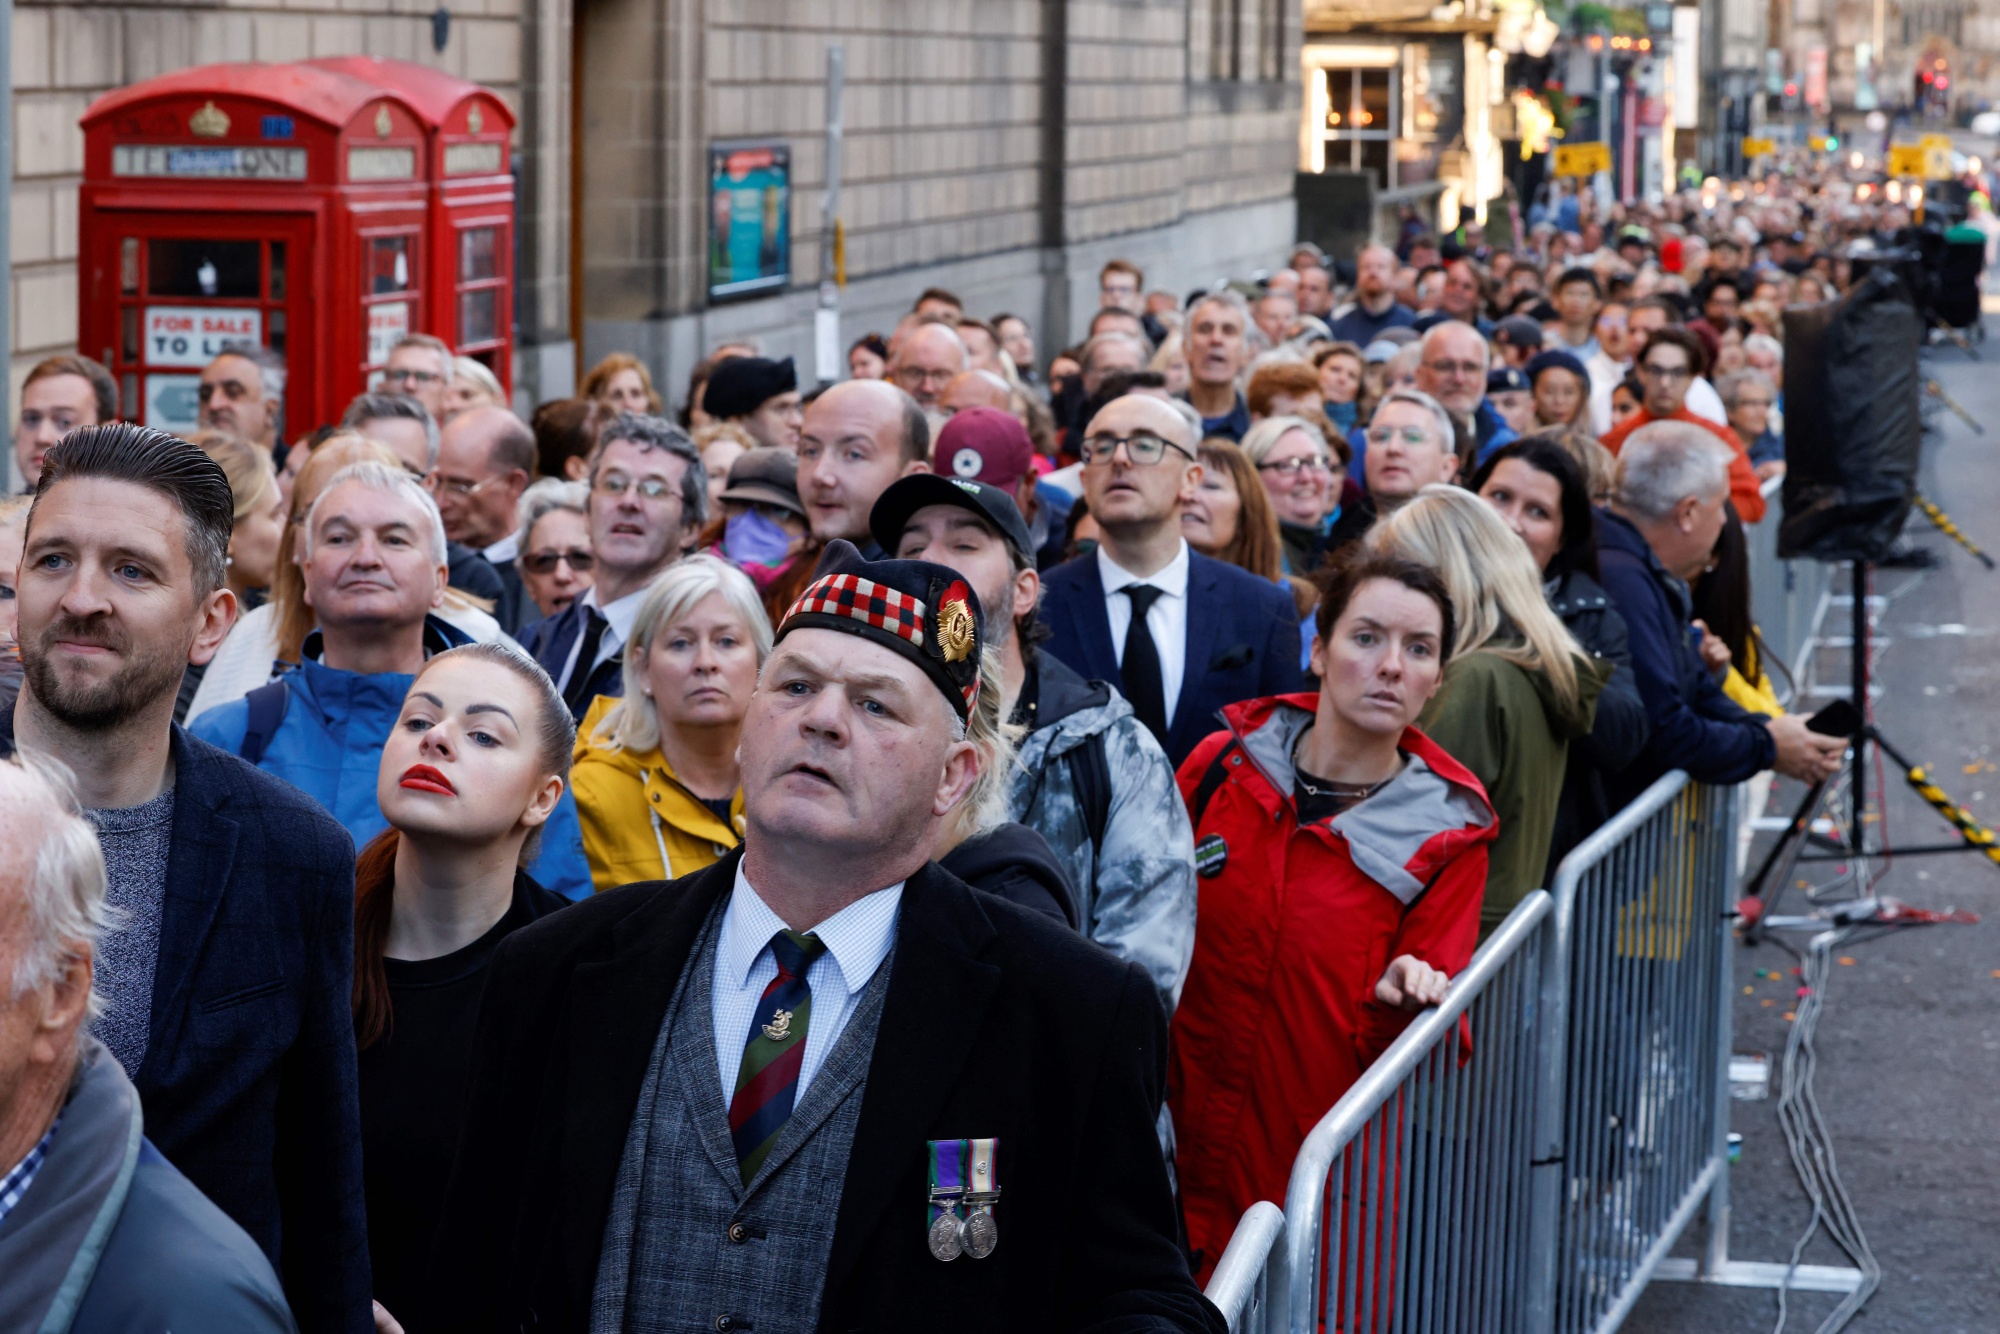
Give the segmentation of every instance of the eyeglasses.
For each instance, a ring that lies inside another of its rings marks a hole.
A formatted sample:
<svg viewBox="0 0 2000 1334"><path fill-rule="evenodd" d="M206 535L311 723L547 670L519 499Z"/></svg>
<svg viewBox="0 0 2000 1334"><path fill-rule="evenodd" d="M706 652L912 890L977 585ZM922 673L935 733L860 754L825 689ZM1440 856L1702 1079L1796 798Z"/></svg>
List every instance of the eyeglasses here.
<svg viewBox="0 0 2000 1334"><path fill-rule="evenodd" d="M590 551L582 549L569 549L531 552L520 557L520 563L528 572L540 576L552 574L559 564L567 563L574 572L581 574L589 574L594 566L594 555Z"/></svg>
<svg viewBox="0 0 2000 1334"><path fill-rule="evenodd" d="M649 501L656 501L675 495L675 485L662 478L650 476L636 479L629 478L621 473L606 473L595 480L594 489L598 495L614 498L621 498L629 492L635 490L639 496Z"/></svg>
<svg viewBox="0 0 2000 1334"><path fill-rule="evenodd" d="M1303 474L1319 475L1329 471L1327 464L1321 458L1315 457L1296 457L1279 461L1264 462L1256 465L1257 471L1279 474L1287 479Z"/></svg>
<svg viewBox="0 0 2000 1334"><path fill-rule="evenodd" d="M502 479L498 476L491 476L477 482L469 482L457 479L444 479L434 472L424 479L426 487L435 494L441 493L462 499L469 498L495 482Z"/></svg>
<svg viewBox="0 0 2000 1334"><path fill-rule="evenodd" d="M959 372L943 369L926 369L913 366L901 366L892 371L897 384L906 386L915 385L937 386L941 389Z"/></svg>
<svg viewBox="0 0 2000 1334"><path fill-rule="evenodd" d="M1141 431L1122 437L1106 433L1086 437L1079 445L1079 457L1085 466L1108 464L1120 446L1124 446L1132 463L1141 467L1160 463L1167 449L1172 448L1191 460L1195 457L1192 452L1153 433Z"/></svg>
<svg viewBox="0 0 2000 1334"><path fill-rule="evenodd" d="M1416 446L1429 445L1433 443L1432 433L1423 428L1408 426L1399 428L1391 426L1378 426L1368 429L1367 438L1372 444L1386 444L1398 439L1405 445Z"/></svg>
<svg viewBox="0 0 2000 1334"><path fill-rule="evenodd" d="M1422 364L1433 373L1441 377L1455 376L1460 377L1486 374L1487 368L1484 364L1467 361L1428 361Z"/></svg>
<svg viewBox="0 0 2000 1334"><path fill-rule="evenodd" d="M392 368L384 371L382 377L384 383L404 382L420 385L426 385L442 382L445 377L437 373L407 368Z"/></svg>
<svg viewBox="0 0 2000 1334"><path fill-rule="evenodd" d="M1641 374L1666 381L1691 379L1694 374L1692 367L1682 366L1667 367L1652 363L1642 363L1638 368Z"/></svg>

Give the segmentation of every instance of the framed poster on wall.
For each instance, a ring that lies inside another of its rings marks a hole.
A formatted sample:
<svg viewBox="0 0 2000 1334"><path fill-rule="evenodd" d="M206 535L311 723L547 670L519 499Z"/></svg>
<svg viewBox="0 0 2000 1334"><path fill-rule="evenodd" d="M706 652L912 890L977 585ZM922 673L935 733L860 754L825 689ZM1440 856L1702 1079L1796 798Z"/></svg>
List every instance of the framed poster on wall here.
<svg viewBox="0 0 2000 1334"><path fill-rule="evenodd" d="M791 170L789 145L781 141L727 141L712 144L709 151L710 212L708 297L716 301L783 289L790 284L790 238Z"/></svg>

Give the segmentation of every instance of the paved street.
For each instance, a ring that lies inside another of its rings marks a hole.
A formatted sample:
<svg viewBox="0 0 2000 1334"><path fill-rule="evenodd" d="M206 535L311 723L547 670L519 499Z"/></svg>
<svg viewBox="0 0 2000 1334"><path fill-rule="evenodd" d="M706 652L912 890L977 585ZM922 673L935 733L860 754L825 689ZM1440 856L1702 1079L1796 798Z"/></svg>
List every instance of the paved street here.
<svg viewBox="0 0 2000 1334"><path fill-rule="evenodd" d="M1854 963L1835 967L1819 1032L1819 1090L1847 1186L1885 1273L1881 1288L1853 1329L1944 1334L2000 1329L2000 1147L1993 1085L2000 1046L2000 870L1981 857L1953 855L1898 860L1879 891L1922 908L1962 907L1983 915L1981 925L1914 928L1836 951ZM1916 515L1909 530L1944 559L1935 572L1882 571L1874 591L1892 599L1878 624L1888 644L1879 656L1877 719L1891 738L1977 817L1992 824L2000 817L2000 574L1988 573ZM1733 1176L1735 1207L1731 1252L1737 1259L1783 1261L1810 1215L1776 1119L1776 1076L1795 988L1789 955L1769 945L1739 953L1736 1050L1768 1052L1774 1069L1771 1099L1733 1104L1744 1151ZM1929 359L1937 380L1989 429L1983 438L1947 415L1943 440L1925 459L1923 487L1983 547L2000 550L2000 341L1982 347L1983 363L1949 347ZM1774 1293L1661 1283L1646 1293L1626 1330L1656 1332L1770 1330L1777 1312ZM1887 827L1892 845L1944 842L1949 830L1892 775ZM1836 1299L1807 1293L1793 1297L1790 1330L1813 1330ZM1828 650L1818 664L1822 680L1846 679L1845 652ZM1847 1263L1822 1236L1806 1254L1808 1263ZM1780 784L1771 809L1787 812L1798 798L1795 785ZM1694 1255L1699 1225L1680 1252Z"/></svg>

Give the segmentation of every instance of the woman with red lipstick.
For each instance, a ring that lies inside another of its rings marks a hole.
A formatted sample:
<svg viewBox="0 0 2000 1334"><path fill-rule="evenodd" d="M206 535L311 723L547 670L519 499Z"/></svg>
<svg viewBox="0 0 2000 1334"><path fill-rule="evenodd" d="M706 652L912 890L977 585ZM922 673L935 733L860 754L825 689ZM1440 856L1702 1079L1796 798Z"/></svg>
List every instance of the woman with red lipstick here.
<svg viewBox="0 0 2000 1334"><path fill-rule="evenodd" d="M639 605L623 664L623 696L599 696L579 727L573 780L585 854L597 892L639 881L678 878L709 865L740 842L742 798L736 752L741 725L763 661L771 649L773 633L752 579L712 555L697 555L671 566L655 578Z"/></svg>
<svg viewBox="0 0 2000 1334"><path fill-rule="evenodd" d="M488 965L506 935L567 903L523 872L566 785L574 734L568 709L541 668L512 646L478 643L435 654L418 672L382 754L376 796L391 827L363 850L357 862L354 1003L370 1250L376 1298L414 1334L423 1327L422 1276L456 1142L474 1025Z"/></svg>

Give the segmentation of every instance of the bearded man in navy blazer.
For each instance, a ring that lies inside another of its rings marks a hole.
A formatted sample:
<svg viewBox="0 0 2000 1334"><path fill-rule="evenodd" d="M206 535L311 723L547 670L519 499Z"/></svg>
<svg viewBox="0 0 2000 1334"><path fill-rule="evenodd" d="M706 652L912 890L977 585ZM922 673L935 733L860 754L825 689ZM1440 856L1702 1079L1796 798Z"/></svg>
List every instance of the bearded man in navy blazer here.
<svg viewBox="0 0 2000 1334"><path fill-rule="evenodd" d="M26 529L17 596L25 683L11 713L0 714L0 755L19 749L68 765L105 856L110 903L123 918L96 951L97 988L108 1004L91 1028L137 1086L147 1139L267 1253L302 1331L372 1331L352 1011L354 849L343 827L298 789L190 735L172 720L176 694L188 663L208 661L234 622L236 603L223 578L235 507L226 475L203 451L162 431L120 423L74 430L46 455Z"/></svg>
<svg viewBox="0 0 2000 1334"><path fill-rule="evenodd" d="M1106 680L1118 686L1176 766L1220 724L1219 711L1230 703L1303 689L1299 619L1290 589L1192 551L1181 534L1181 507L1193 497L1201 476L1195 425L1166 400L1134 393L1109 402L1088 425L1080 446L1084 496L1102 534L1096 553L1057 566L1044 574L1041 618L1052 634L1043 648L1087 679Z"/></svg>

